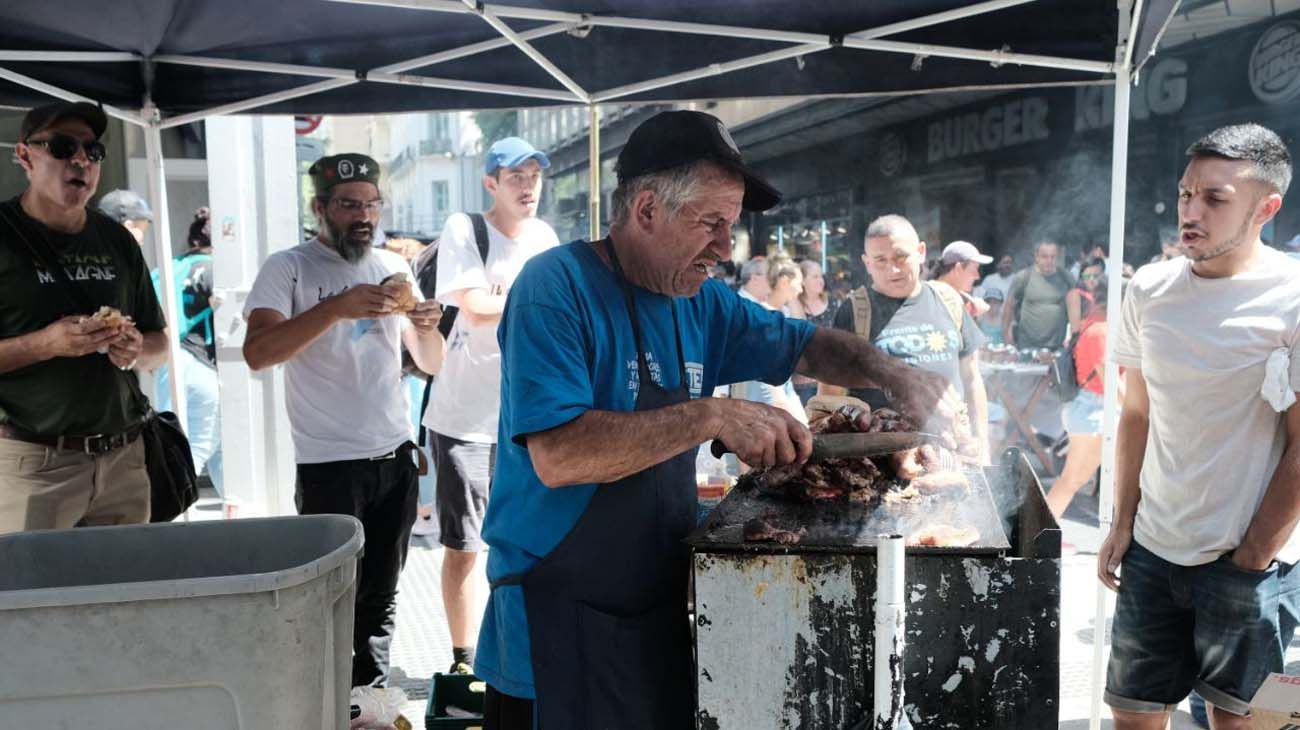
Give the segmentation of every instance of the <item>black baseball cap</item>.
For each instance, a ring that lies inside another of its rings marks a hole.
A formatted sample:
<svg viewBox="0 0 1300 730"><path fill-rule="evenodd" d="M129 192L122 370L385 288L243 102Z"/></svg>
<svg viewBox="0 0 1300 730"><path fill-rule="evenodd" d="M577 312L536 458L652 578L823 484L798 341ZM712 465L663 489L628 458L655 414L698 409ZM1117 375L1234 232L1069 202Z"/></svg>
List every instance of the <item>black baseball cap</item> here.
<svg viewBox="0 0 1300 730"><path fill-rule="evenodd" d="M380 175L380 166L374 159L366 155L357 153L344 153L320 158L308 170L317 194L324 194L337 184L355 182L368 182L378 187Z"/></svg>
<svg viewBox="0 0 1300 730"><path fill-rule="evenodd" d="M24 118L20 127L19 142L25 142L33 135L66 118L76 118L86 122L97 140L103 136L107 126L107 116L99 106L86 102L56 102L31 109Z"/></svg>
<svg viewBox="0 0 1300 730"><path fill-rule="evenodd" d="M714 162L741 175L746 183L742 207L753 212L768 210L781 202L782 194L746 165L737 146L722 122L712 115L698 111L680 110L661 112L643 122L632 132L618 157L615 169L620 184L635 178L703 160Z"/></svg>

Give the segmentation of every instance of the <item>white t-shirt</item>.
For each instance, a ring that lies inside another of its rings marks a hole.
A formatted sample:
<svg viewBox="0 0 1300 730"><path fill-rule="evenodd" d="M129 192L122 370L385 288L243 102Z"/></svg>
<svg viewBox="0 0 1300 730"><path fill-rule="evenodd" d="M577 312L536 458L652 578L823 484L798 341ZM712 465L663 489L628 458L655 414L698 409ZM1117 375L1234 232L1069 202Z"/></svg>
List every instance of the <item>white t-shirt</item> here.
<svg viewBox="0 0 1300 730"><path fill-rule="evenodd" d="M1209 563L1239 545L1258 508L1285 446L1282 418L1261 395L1267 358L1276 350L1285 349L1291 357L1289 376L1291 389L1300 391L1300 263L1266 247L1252 270L1229 278L1212 279L1196 276L1185 257L1142 267L1131 280L1113 346L1113 357L1120 365L1142 369L1150 399L1148 439L1140 477L1141 495L1134 527L1134 540L1169 562L1187 566ZM1277 558L1290 563L1300 558L1300 544L1294 534Z"/></svg>
<svg viewBox="0 0 1300 730"><path fill-rule="evenodd" d="M422 421L425 426L437 433L465 441L484 443L496 443L500 398L500 350L497 337L498 324L471 325L469 316L461 312L448 336L447 349L438 383ZM483 289L492 294L506 294L528 259L558 244L556 233L548 224L535 218L526 220L519 239L509 238L485 221L490 239L486 267L479 254L470 217L465 214L455 214L449 217L439 238L437 257L437 300L445 306L456 306L454 293L469 289Z"/></svg>
<svg viewBox="0 0 1300 730"><path fill-rule="evenodd" d="M414 436L407 392L401 381L401 334L410 325L406 316L396 315L374 320L344 320L337 323L285 364L286 403L298 463L319 463L367 458L385 454ZM261 269L245 303L244 317L257 309L271 309L290 319L301 314L325 299L358 284L378 284L391 273L411 271L403 258L387 250L372 248L358 263L348 263L330 246L313 239L299 246L270 255Z"/></svg>
<svg viewBox="0 0 1300 730"><path fill-rule="evenodd" d="M972 296L983 299L988 289L996 289L1002 294L1004 299L1009 291L1013 276L1004 276L996 272L983 278L978 285L973 288Z"/></svg>

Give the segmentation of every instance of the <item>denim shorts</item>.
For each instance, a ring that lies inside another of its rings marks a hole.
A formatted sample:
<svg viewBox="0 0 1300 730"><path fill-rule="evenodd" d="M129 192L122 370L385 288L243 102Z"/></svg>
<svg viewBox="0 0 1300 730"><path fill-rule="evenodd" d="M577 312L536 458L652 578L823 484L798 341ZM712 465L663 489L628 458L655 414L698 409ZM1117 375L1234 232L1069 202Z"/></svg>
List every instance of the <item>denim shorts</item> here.
<svg viewBox="0 0 1300 730"><path fill-rule="evenodd" d="M1163 712L1171 709L1195 689L1210 703L1233 714L1248 715L1249 701L1270 672L1283 672L1285 650L1300 620L1300 569L1277 560L1265 571L1249 571L1234 566L1228 553L1211 563L1188 567L1167 562L1134 541L1122 560L1105 699L1112 708L1137 712Z"/></svg>
<svg viewBox="0 0 1300 730"><path fill-rule="evenodd" d="M1065 404L1062 414L1063 425L1067 433L1071 435L1079 435L1100 434L1102 430L1104 403L1102 396L1086 389L1081 388L1077 396L1071 401Z"/></svg>

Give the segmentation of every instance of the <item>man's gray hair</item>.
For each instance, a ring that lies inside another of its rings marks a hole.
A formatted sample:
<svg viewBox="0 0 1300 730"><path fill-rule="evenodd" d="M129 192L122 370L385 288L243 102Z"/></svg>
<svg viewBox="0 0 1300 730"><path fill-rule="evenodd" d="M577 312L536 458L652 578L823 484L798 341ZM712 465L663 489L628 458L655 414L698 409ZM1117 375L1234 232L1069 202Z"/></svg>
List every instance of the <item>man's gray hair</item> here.
<svg viewBox="0 0 1300 730"><path fill-rule="evenodd" d="M919 237L913 225L903 216L896 214L887 214L874 219L868 226L865 238L911 238L919 241Z"/></svg>
<svg viewBox="0 0 1300 730"><path fill-rule="evenodd" d="M764 278L767 274L768 268L768 262L764 259L759 259L755 258L748 261L741 267L739 280L742 286L746 284L752 279L756 277Z"/></svg>
<svg viewBox="0 0 1300 730"><path fill-rule="evenodd" d="M669 217L678 213L687 202L698 195L703 184L703 171L714 163L703 160L636 177L619 184L611 194L610 226L624 224L631 211L631 202L642 192L648 190L654 193L656 201Z"/></svg>

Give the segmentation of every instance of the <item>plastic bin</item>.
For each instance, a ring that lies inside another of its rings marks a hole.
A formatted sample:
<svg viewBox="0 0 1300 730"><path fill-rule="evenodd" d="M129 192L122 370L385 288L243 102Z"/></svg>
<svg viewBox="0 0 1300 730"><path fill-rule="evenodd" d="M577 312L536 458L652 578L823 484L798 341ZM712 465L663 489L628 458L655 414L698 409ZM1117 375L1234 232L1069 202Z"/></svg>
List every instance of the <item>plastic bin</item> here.
<svg viewBox="0 0 1300 730"><path fill-rule="evenodd" d="M435 674L432 679L425 717L426 730L482 730L486 686L483 680L473 675L451 674ZM476 717L453 717L446 712L449 705L474 713Z"/></svg>
<svg viewBox="0 0 1300 730"><path fill-rule="evenodd" d="M271 730L275 728L347 729L356 562L363 543L362 524L347 515L312 516L38 531L0 536L0 725L7 728L130 728L134 730Z"/></svg>

